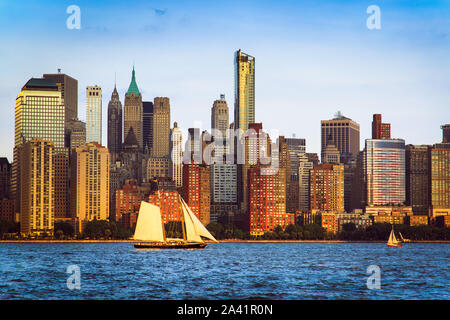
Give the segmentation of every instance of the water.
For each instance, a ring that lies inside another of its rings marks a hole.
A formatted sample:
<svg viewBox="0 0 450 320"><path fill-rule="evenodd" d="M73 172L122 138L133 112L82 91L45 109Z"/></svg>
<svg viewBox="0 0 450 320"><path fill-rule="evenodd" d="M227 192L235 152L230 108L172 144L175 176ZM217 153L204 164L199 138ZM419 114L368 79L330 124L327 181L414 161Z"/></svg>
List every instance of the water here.
<svg viewBox="0 0 450 320"><path fill-rule="evenodd" d="M136 250L131 243L2 243L0 247L0 299L260 299L450 299L449 244L406 244L401 248L388 248L384 243L226 243L211 245L202 250ZM369 275L366 268L371 265L378 265L381 269L381 290L369 290L366 285ZM68 290L67 280L70 275L66 273L68 265L78 265L81 271L81 290Z"/></svg>

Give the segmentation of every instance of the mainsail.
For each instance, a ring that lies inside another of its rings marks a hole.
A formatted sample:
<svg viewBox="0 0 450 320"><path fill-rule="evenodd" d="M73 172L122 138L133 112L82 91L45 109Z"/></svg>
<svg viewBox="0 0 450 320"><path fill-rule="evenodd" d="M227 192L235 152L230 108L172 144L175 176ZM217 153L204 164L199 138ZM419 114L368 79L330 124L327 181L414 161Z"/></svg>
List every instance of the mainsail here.
<svg viewBox="0 0 450 320"><path fill-rule="evenodd" d="M181 202L182 202L183 212L185 217L185 221L190 220L192 223L194 228L194 232L198 237L202 236L212 241L218 242L217 241L205 227L192 211L182 198L180 198ZM188 229L187 224L186 222L186 230ZM186 216L187 214L189 217L188 219ZM188 234L188 232L185 233Z"/></svg>
<svg viewBox="0 0 450 320"><path fill-rule="evenodd" d="M394 231L392 228L388 241L388 244L393 244L395 245L399 243L395 236Z"/></svg>
<svg viewBox="0 0 450 320"><path fill-rule="evenodd" d="M142 241L164 242L164 237L162 221L161 217L160 208L156 206L143 201L142 200L141 204L135 230L134 239Z"/></svg>
<svg viewBox="0 0 450 320"><path fill-rule="evenodd" d="M187 206L181 198L182 203L183 215L185 224L186 236L186 240L192 242L203 242L199 234L197 234L194 224L194 222L191 215L188 213Z"/></svg>

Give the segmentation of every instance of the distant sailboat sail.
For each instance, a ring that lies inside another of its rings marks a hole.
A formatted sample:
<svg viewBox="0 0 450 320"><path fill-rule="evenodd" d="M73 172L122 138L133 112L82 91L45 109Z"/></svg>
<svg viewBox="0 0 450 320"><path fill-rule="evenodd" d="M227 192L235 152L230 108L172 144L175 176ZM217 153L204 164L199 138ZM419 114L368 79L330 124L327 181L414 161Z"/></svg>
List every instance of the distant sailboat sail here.
<svg viewBox="0 0 450 320"><path fill-rule="evenodd" d="M142 200L141 204L135 230L134 239L142 241L164 242L164 233L162 228L160 208L156 206L143 201Z"/></svg>
<svg viewBox="0 0 450 320"><path fill-rule="evenodd" d="M394 229L392 228L387 244L387 246L394 247L400 247L402 246L398 240L396 238L394 233Z"/></svg>

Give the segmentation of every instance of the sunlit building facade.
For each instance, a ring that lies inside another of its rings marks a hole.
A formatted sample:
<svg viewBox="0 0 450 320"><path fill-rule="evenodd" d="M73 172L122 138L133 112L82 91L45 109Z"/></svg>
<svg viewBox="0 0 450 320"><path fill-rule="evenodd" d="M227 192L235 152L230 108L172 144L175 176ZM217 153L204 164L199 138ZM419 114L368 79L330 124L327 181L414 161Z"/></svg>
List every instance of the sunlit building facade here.
<svg viewBox="0 0 450 320"><path fill-rule="evenodd" d="M235 129L240 129L245 132L248 128L248 125L255 122L255 58L239 50L235 52L235 107L234 123Z"/></svg>
<svg viewBox="0 0 450 320"><path fill-rule="evenodd" d="M87 86L86 91L86 142L96 142L102 145L102 91L101 87L97 86Z"/></svg>

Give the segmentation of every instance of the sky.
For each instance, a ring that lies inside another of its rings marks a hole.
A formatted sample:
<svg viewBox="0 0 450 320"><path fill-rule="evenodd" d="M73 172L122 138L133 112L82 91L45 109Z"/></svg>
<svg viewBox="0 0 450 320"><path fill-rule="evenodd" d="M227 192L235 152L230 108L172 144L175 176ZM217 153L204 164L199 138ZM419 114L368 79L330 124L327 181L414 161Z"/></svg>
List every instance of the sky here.
<svg viewBox="0 0 450 320"><path fill-rule="evenodd" d="M442 141L441 125L450 122L450 1L377 1L316 0L302 1L194 1L60 1L26 1L0 0L0 134L2 138L0 156L12 160L15 100L23 85L32 77L40 77L45 73L56 73L58 68L78 80L78 118L86 120L86 85L100 85L103 91L103 144L107 145L107 107L116 81L122 103L130 82L133 65L136 71L136 80L144 101L153 101L154 97L165 96L170 98L172 123L176 120L180 128L199 127L210 130L211 106L221 93L226 95L231 123L234 119L234 52L239 49L255 57L256 74L255 103L256 122L262 122L266 131L290 137L306 138L306 151L320 153L320 120L332 119L337 111L360 124L362 151L365 139L371 138L371 122L373 113L382 113L384 122L391 123L391 137L405 139L407 144L432 144ZM66 23L70 15L66 11L70 5L78 5L81 14L80 29L68 29ZM366 24L371 15L366 9L373 4L380 8L380 29L369 29Z"/></svg>

